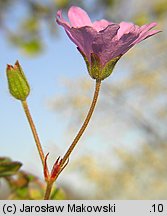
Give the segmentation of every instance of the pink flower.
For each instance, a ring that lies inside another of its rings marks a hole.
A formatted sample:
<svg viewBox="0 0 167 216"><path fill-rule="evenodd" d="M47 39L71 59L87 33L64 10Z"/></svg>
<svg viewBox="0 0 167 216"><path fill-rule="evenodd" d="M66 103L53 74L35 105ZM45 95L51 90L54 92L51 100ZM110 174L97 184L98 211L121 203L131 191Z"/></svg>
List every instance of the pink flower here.
<svg viewBox="0 0 167 216"><path fill-rule="evenodd" d="M92 22L86 12L80 8L72 5L68 12L69 23L62 17L62 12L60 9L57 13L57 17L56 20L59 25L63 26L67 34L72 41L76 44L78 49L83 56L86 62L88 69L89 73L93 79L104 79L111 74L114 67L119 58L124 54L132 47L136 44L149 37L154 35L161 31L151 29L157 25L155 22L148 24L144 25L140 27L132 23L124 22L118 23L120 24L113 23L103 19L99 21Z"/></svg>

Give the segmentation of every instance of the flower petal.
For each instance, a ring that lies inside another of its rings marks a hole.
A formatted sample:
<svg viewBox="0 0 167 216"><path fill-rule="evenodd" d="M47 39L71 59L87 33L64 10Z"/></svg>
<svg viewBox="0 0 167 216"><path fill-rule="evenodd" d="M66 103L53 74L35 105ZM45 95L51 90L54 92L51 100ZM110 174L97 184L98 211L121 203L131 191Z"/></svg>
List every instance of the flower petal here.
<svg viewBox="0 0 167 216"><path fill-rule="evenodd" d="M79 27L88 26L92 26L92 23L87 13L82 9L78 7L74 6L73 6L69 9L68 13L68 17L73 28L74 27Z"/></svg>
<svg viewBox="0 0 167 216"><path fill-rule="evenodd" d="M62 14L62 10L60 10L57 12L56 21L57 23L65 28L65 30L69 29L70 28L70 24L63 18Z"/></svg>
<svg viewBox="0 0 167 216"><path fill-rule="evenodd" d="M112 55L113 55L112 58L115 58L126 53L130 48L134 46L134 43L133 43L138 37L140 35L135 32L129 32L128 34L124 34L120 39L119 41L118 39L116 46L115 44L114 49Z"/></svg>
<svg viewBox="0 0 167 216"><path fill-rule="evenodd" d="M112 52L115 48L115 41L114 39L117 34L118 28L119 30L119 25L117 24L111 24L113 25L109 25L106 29L99 32L93 41L92 46L93 52L98 55L101 60L101 64L103 65L109 61L110 59L111 61L111 56Z"/></svg>
<svg viewBox="0 0 167 216"><path fill-rule="evenodd" d="M156 30L148 31L155 26L155 23L151 23L153 24L145 25L144 26L137 28L139 29L134 31L121 37L117 46L117 51L113 53L114 57L125 54L126 52L136 44L149 37L160 32L161 31Z"/></svg>
<svg viewBox="0 0 167 216"><path fill-rule="evenodd" d="M100 32L99 31L103 30L109 25L113 24L113 23L108 21L104 19L101 20L97 21L96 20L93 24L93 27L96 31Z"/></svg>
<svg viewBox="0 0 167 216"><path fill-rule="evenodd" d="M117 36L118 40L125 34L128 34L129 32L133 32L137 31L138 33L139 27L135 25L133 23L123 22L122 22L118 25L120 25L120 30L119 28Z"/></svg>
<svg viewBox="0 0 167 216"><path fill-rule="evenodd" d="M152 23L144 25L140 27L140 32L143 33L147 32L148 31L157 25L157 23L156 22L152 22Z"/></svg>
<svg viewBox="0 0 167 216"><path fill-rule="evenodd" d="M134 44L136 44L142 41L143 40L144 40L149 37L162 31L157 30L154 30L150 31L151 29L157 25L158 24L154 22L146 25L141 26L140 29L140 34L138 38L134 41Z"/></svg>
<svg viewBox="0 0 167 216"><path fill-rule="evenodd" d="M86 56L90 62L90 55L93 51L92 50L92 46L91 46L94 39L97 34L97 33L92 27L86 26L85 27L77 28L72 28L67 31L67 33L70 38L79 48Z"/></svg>

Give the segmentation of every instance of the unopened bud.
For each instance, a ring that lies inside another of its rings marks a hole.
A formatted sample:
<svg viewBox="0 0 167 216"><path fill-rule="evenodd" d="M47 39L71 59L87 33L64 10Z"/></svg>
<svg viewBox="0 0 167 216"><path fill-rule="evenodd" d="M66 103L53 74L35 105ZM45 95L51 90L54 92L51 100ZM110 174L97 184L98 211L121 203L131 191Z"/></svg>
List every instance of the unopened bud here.
<svg viewBox="0 0 167 216"><path fill-rule="evenodd" d="M17 99L23 101L25 101L30 92L30 87L22 69L18 61L17 60L14 66L10 65L7 65L6 73L7 73L8 84L9 90L12 96Z"/></svg>

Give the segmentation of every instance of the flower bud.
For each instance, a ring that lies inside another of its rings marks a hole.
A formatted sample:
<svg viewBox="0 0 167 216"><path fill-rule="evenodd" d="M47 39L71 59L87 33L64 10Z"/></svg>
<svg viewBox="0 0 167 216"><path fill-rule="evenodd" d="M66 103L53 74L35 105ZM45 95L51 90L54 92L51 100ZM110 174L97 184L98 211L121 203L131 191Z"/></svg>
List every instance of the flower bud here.
<svg viewBox="0 0 167 216"><path fill-rule="evenodd" d="M17 99L23 101L25 101L30 92L30 87L22 69L18 61L17 60L14 66L10 65L7 65L6 73L7 73L8 84L9 90L12 96Z"/></svg>

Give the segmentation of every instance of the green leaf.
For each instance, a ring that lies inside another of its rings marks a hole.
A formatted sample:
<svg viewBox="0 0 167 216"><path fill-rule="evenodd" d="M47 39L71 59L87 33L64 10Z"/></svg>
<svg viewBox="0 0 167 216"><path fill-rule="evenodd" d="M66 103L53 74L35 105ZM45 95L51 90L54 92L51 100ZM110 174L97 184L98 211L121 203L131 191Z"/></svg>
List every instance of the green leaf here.
<svg viewBox="0 0 167 216"><path fill-rule="evenodd" d="M26 41L22 43L20 47L25 54L30 55L36 55L42 52L43 47L41 42L40 41L36 39L31 39L33 40Z"/></svg>
<svg viewBox="0 0 167 216"><path fill-rule="evenodd" d="M12 161L8 158L2 157L0 159L0 177L5 177L10 176L16 174L16 173L20 168L23 165L20 162Z"/></svg>
<svg viewBox="0 0 167 216"><path fill-rule="evenodd" d="M44 47L42 42L41 42L40 38L35 35L35 36L30 35L28 36L29 33L27 33L27 37L26 37L23 35L12 35L9 37L11 44L18 47L21 51L23 53L29 56L34 56L39 54L43 51Z"/></svg>

